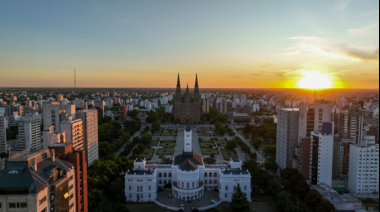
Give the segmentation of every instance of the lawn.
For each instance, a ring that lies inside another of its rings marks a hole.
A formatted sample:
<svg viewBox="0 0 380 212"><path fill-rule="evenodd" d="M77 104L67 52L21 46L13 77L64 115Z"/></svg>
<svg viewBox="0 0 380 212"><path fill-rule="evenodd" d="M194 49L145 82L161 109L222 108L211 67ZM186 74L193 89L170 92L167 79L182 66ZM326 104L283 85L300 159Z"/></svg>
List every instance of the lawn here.
<svg viewBox="0 0 380 212"><path fill-rule="evenodd" d="M161 141L160 146L167 148L175 147L176 144L174 143L162 143Z"/></svg>
<svg viewBox="0 0 380 212"><path fill-rule="evenodd" d="M208 140L203 140L199 143L214 143L214 141Z"/></svg>
<svg viewBox="0 0 380 212"><path fill-rule="evenodd" d="M173 155L174 153L174 149L170 148L165 148L161 149L158 149L156 153L156 155Z"/></svg>
<svg viewBox="0 0 380 212"><path fill-rule="evenodd" d="M275 212L275 211L272 206L274 204L268 203L259 203L251 202L250 204L249 202L250 208L251 209L244 211L241 212L245 212L252 211L254 210L256 212ZM225 202L224 202L215 208L217 209L221 212L232 212L231 208L230 207L229 203Z"/></svg>
<svg viewBox="0 0 380 212"><path fill-rule="evenodd" d="M203 148L211 148L215 146L214 144L210 143L200 143L200 147Z"/></svg>
<svg viewBox="0 0 380 212"><path fill-rule="evenodd" d="M157 146L159 142L159 140L160 139L156 138L152 140L149 145L152 146Z"/></svg>
<svg viewBox="0 0 380 212"><path fill-rule="evenodd" d="M229 149L225 148L221 150L223 156L225 160L230 160L230 158L235 158L237 157L235 153L233 153L235 152Z"/></svg>
<svg viewBox="0 0 380 212"><path fill-rule="evenodd" d="M145 148L139 155L147 159L147 160L151 160L153 156L155 150L150 148Z"/></svg>
<svg viewBox="0 0 380 212"><path fill-rule="evenodd" d="M127 205L127 206L130 211L131 212L139 212L143 211L150 212L148 211L161 212L172 212L171 210L165 209L152 203L134 203Z"/></svg>
<svg viewBox="0 0 380 212"><path fill-rule="evenodd" d="M202 148L202 155L212 155L210 154L214 153L214 155L218 155L219 153L219 151L215 149L209 148Z"/></svg>
<svg viewBox="0 0 380 212"><path fill-rule="evenodd" d="M176 143L176 141L174 140L163 140L162 139L161 144L164 143Z"/></svg>
<svg viewBox="0 0 380 212"><path fill-rule="evenodd" d="M215 142L219 145L218 146L226 147L227 143L228 142L224 140L222 141L217 141Z"/></svg>

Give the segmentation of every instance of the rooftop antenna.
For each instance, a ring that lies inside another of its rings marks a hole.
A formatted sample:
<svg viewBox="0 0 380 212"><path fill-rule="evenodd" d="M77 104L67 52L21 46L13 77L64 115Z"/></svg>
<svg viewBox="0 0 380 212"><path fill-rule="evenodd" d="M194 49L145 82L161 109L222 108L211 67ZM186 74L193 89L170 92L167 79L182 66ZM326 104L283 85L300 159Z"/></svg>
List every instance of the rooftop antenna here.
<svg viewBox="0 0 380 212"><path fill-rule="evenodd" d="M74 89L76 89L76 70L74 70Z"/></svg>

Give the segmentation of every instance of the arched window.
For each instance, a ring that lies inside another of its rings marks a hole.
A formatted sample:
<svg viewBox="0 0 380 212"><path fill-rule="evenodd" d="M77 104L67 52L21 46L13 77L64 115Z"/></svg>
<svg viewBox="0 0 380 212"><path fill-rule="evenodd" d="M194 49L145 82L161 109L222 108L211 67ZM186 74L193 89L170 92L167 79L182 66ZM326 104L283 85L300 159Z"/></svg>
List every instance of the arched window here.
<svg viewBox="0 0 380 212"><path fill-rule="evenodd" d="M217 177L217 173L215 171L214 176L215 177Z"/></svg>
<svg viewBox="0 0 380 212"><path fill-rule="evenodd" d="M159 177L162 177L162 173L159 173Z"/></svg>
<svg viewBox="0 0 380 212"><path fill-rule="evenodd" d="M204 177L207 177L207 173L204 173Z"/></svg>
<svg viewBox="0 0 380 212"><path fill-rule="evenodd" d="M205 184L207 184L207 180L205 180Z"/></svg>
<svg viewBox="0 0 380 212"><path fill-rule="evenodd" d="M129 194L129 198L132 198L132 194Z"/></svg>
<svg viewBox="0 0 380 212"><path fill-rule="evenodd" d="M217 184L217 180L214 180L214 184Z"/></svg>
<svg viewBox="0 0 380 212"><path fill-rule="evenodd" d="M234 186L233 190L236 191L236 186Z"/></svg>
<svg viewBox="0 0 380 212"><path fill-rule="evenodd" d="M168 183L171 184L171 180L169 180Z"/></svg>
<svg viewBox="0 0 380 212"><path fill-rule="evenodd" d="M190 184L191 183L187 182L187 188L190 188Z"/></svg>
<svg viewBox="0 0 380 212"><path fill-rule="evenodd" d="M162 180L159 180L159 184L162 184Z"/></svg>
<svg viewBox="0 0 380 212"><path fill-rule="evenodd" d="M225 190L228 191L228 186L225 186Z"/></svg>
<svg viewBox="0 0 380 212"><path fill-rule="evenodd" d="M184 182L182 182L182 188L184 188Z"/></svg>
<svg viewBox="0 0 380 212"><path fill-rule="evenodd" d="M164 177L167 177L167 173L164 173Z"/></svg>
<svg viewBox="0 0 380 212"><path fill-rule="evenodd" d="M149 198L151 198L151 194L149 194Z"/></svg>
<svg viewBox="0 0 380 212"><path fill-rule="evenodd" d="M247 190L247 186L245 184L244 189L245 190Z"/></svg>
<svg viewBox="0 0 380 212"><path fill-rule="evenodd" d="M212 184L212 180L209 180L209 184Z"/></svg>
<svg viewBox="0 0 380 212"><path fill-rule="evenodd" d="M129 186L129 190L131 191L132 190L132 186Z"/></svg>
<svg viewBox="0 0 380 212"><path fill-rule="evenodd" d="M172 173L170 173L168 174L170 178L172 177Z"/></svg>
<svg viewBox="0 0 380 212"><path fill-rule="evenodd" d="M151 190L151 186L149 186L149 192Z"/></svg>
<svg viewBox="0 0 380 212"><path fill-rule="evenodd" d="M192 182L192 188L196 187L195 186L195 182Z"/></svg>
<svg viewBox="0 0 380 212"><path fill-rule="evenodd" d="M226 192L225 197L226 198L228 198L228 194Z"/></svg>
<svg viewBox="0 0 380 212"><path fill-rule="evenodd" d="M164 182L165 186L167 183L167 181L165 179Z"/></svg>
<svg viewBox="0 0 380 212"><path fill-rule="evenodd" d="M210 177L212 177L212 173L210 171L209 176Z"/></svg>

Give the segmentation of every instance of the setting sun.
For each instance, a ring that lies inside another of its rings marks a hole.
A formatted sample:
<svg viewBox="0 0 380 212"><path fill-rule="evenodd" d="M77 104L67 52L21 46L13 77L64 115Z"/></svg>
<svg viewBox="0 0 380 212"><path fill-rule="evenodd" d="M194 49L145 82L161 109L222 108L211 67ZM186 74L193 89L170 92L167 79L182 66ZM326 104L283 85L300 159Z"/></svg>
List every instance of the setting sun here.
<svg viewBox="0 0 380 212"><path fill-rule="evenodd" d="M333 84L331 80L331 77L318 71L314 70L315 71L302 71L302 73L304 76L298 83L298 88L313 89L319 89L332 88L333 86Z"/></svg>

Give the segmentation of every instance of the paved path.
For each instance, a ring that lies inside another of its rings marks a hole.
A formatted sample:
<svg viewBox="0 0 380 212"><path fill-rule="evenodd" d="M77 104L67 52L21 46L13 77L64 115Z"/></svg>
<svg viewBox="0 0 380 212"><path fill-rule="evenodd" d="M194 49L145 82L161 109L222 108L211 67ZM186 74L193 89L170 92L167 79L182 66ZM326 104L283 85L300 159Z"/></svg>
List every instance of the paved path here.
<svg viewBox="0 0 380 212"><path fill-rule="evenodd" d="M119 156L123 151L128 143L127 141L125 144L114 153L115 156ZM141 131L137 131L129 140L130 141L132 141L134 137L140 136Z"/></svg>
<svg viewBox="0 0 380 212"><path fill-rule="evenodd" d="M239 133L234 129L233 129L236 135L236 136L240 137L243 141L244 142L250 147L252 153L255 152L256 152L257 156L257 162L260 162L264 163L266 159L261 154L261 153L254 148L253 148L249 142L249 139L246 139ZM239 153L237 150L238 154L238 155L240 159ZM240 151L243 151L240 148L239 146ZM241 159L243 159L242 157Z"/></svg>
<svg viewBox="0 0 380 212"><path fill-rule="evenodd" d="M196 127L195 129L192 130L192 143L193 153L197 155L200 155L201 157L202 153L201 150L198 136Z"/></svg>

